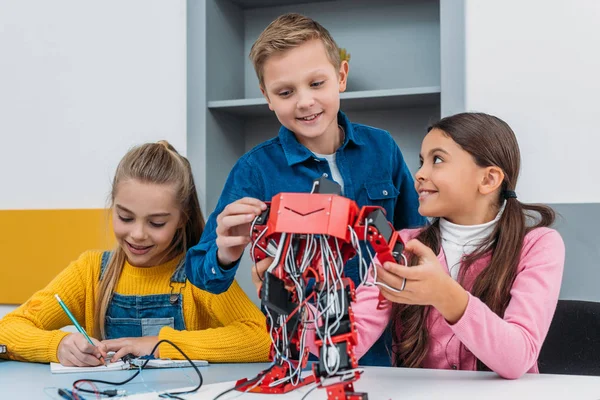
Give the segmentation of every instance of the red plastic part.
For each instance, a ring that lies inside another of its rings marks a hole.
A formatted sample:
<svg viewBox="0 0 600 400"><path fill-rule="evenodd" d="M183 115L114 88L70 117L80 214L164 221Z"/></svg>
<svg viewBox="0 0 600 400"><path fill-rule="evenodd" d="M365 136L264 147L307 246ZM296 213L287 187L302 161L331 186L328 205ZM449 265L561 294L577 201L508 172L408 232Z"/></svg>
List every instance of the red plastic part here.
<svg viewBox="0 0 600 400"><path fill-rule="evenodd" d="M282 193L275 196L267 204L270 208L269 218L266 224L254 227L252 237L253 243L264 233L254 250L254 257L258 262L267 256L261 248L266 249L271 238L278 244L283 233L288 233L282 254L286 254L291 242L291 234L306 235L304 234L329 235L328 241L332 249L336 249L335 240L337 240L342 259L344 263L356 254L351 241L350 226L357 234L360 241L365 239L365 218L372 212L383 208L375 206L358 207L354 201L341 196L325 194ZM288 392L311 383L321 384L322 380L316 372L316 363L313 367L313 375L304 379L297 385L292 385L289 381L272 387L270 385L286 376L290 371L289 363L281 362L252 380L244 379L237 381L237 390L254 392L279 394ZM391 224L389 224L393 233L389 240L385 239L374 226L369 225L366 234L366 238L373 248L380 262L391 261L395 262L392 252L396 243L402 240ZM367 393L358 393L354 391L353 384L361 375L354 371L347 380L325 386L329 400L367 400ZM358 365L354 350L357 343L353 310L349 308L351 332L332 337L334 343L346 342L348 355L352 369L356 369ZM314 277L317 285L324 280L324 276L321 257L316 256L302 277L305 281ZM292 282L284 270L285 261L283 256L272 272L289 286ZM343 278L344 285L350 292L351 301L355 298L354 284L349 278ZM303 360L292 361L294 367L301 365L304 370L309 353L305 350ZM304 328L301 323L296 335L289 341L294 345L299 345L300 334ZM300 261L305 249L305 241L296 251L296 262ZM280 329L276 329L273 334L281 339L282 333ZM270 355L274 359L276 352L273 348ZM322 346L321 341L317 340L317 345ZM297 296L292 291L295 301Z"/></svg>

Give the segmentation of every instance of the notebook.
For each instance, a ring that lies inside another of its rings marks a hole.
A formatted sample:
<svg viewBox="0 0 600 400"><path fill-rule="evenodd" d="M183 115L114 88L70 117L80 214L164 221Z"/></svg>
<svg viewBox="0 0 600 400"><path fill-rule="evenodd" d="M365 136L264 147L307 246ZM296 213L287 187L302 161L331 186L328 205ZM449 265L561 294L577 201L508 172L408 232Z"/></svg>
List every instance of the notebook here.
<svg viewBox="0 0 600 400"><path fill-rule="evenodd" d="M131 369L130 364L122 361L118 361L116 362L107 364L94 367L74 367L64 366L59 363L50 362L50 369L53 374L70 373L100 372L105 372L119 370L126 370Z"/></svg>
<svg viewBox="0 0 600 400"><path fill-rule="evenodd" d="M50 363L51 372L54 374L69 373L104 372L119 370L137 369L147 360L143 359L137 358L126 362L120 361L94 367L70 367L64 366L58 363ZM145 368L151 369L158 368L172 368L191 367L187 360L150 359ZM197 366L207 366L209 361L202 360L191 360Z"/></svg>

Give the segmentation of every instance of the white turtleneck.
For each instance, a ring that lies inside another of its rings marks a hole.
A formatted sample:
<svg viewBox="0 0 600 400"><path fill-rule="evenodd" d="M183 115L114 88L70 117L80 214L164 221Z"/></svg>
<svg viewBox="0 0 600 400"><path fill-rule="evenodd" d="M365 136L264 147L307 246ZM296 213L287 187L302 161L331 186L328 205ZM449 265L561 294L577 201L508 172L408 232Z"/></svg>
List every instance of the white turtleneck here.
<svg viewBox="0 0 600 400"><path fill-rule="evenodd" d="M504 209L506 203L504 203L498 213L495 219L486 223L477 225L461 225L455 224L441 217L439 222L442 244L450 274L454 280L457 280L463 256L472 253L485 238L490 235L498 221Z"/></svg>

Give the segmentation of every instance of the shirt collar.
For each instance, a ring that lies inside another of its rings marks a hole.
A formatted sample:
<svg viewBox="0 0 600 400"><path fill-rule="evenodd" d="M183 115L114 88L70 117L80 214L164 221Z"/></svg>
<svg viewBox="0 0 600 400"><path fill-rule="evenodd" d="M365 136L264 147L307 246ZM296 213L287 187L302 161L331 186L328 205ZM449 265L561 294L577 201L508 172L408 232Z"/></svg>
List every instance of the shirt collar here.
<svg viewBox="0 0 600 400"><path fill-rule="evenodd" d="M297 139L294 133L282 125L278 135L282 146L289 166L291 166L303 162L309 158L314 157L313 153L300 143ZM344 129L345 135L344 141L341 146L342 150L350 141L356 145L362 145L363 143L356 135L351 123L344 113L340 111L338 114L338 124Z"/></svg>

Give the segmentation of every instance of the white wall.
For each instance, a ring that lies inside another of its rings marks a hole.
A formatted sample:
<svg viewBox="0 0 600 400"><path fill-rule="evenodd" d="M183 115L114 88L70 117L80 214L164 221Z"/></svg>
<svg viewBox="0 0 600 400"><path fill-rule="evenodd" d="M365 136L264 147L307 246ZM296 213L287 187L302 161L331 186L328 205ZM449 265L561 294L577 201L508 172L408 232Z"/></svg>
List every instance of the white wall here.
<svg viewBox="0 0 600 400"><path fill-rule="evenodd" d="M523 158L522 173L517 190L522 200L552 203L587 203L600 202L600 187L597 170L598 148L600 144L598 130L600 79L600 0L466 0L465 21L466 82L465 86L466 110L492 113L502 118L514 129L519 141Z"/></svg>
<svg viewBox="0 0 600 400"><path fill-rule="evenodd" d="M100 208L105 206L111 178L118 161L131 145L167 138L181 153L186 154L186 0L106 0L93 2L76 0L0 0L0 194L0 209Z"/></svg>

